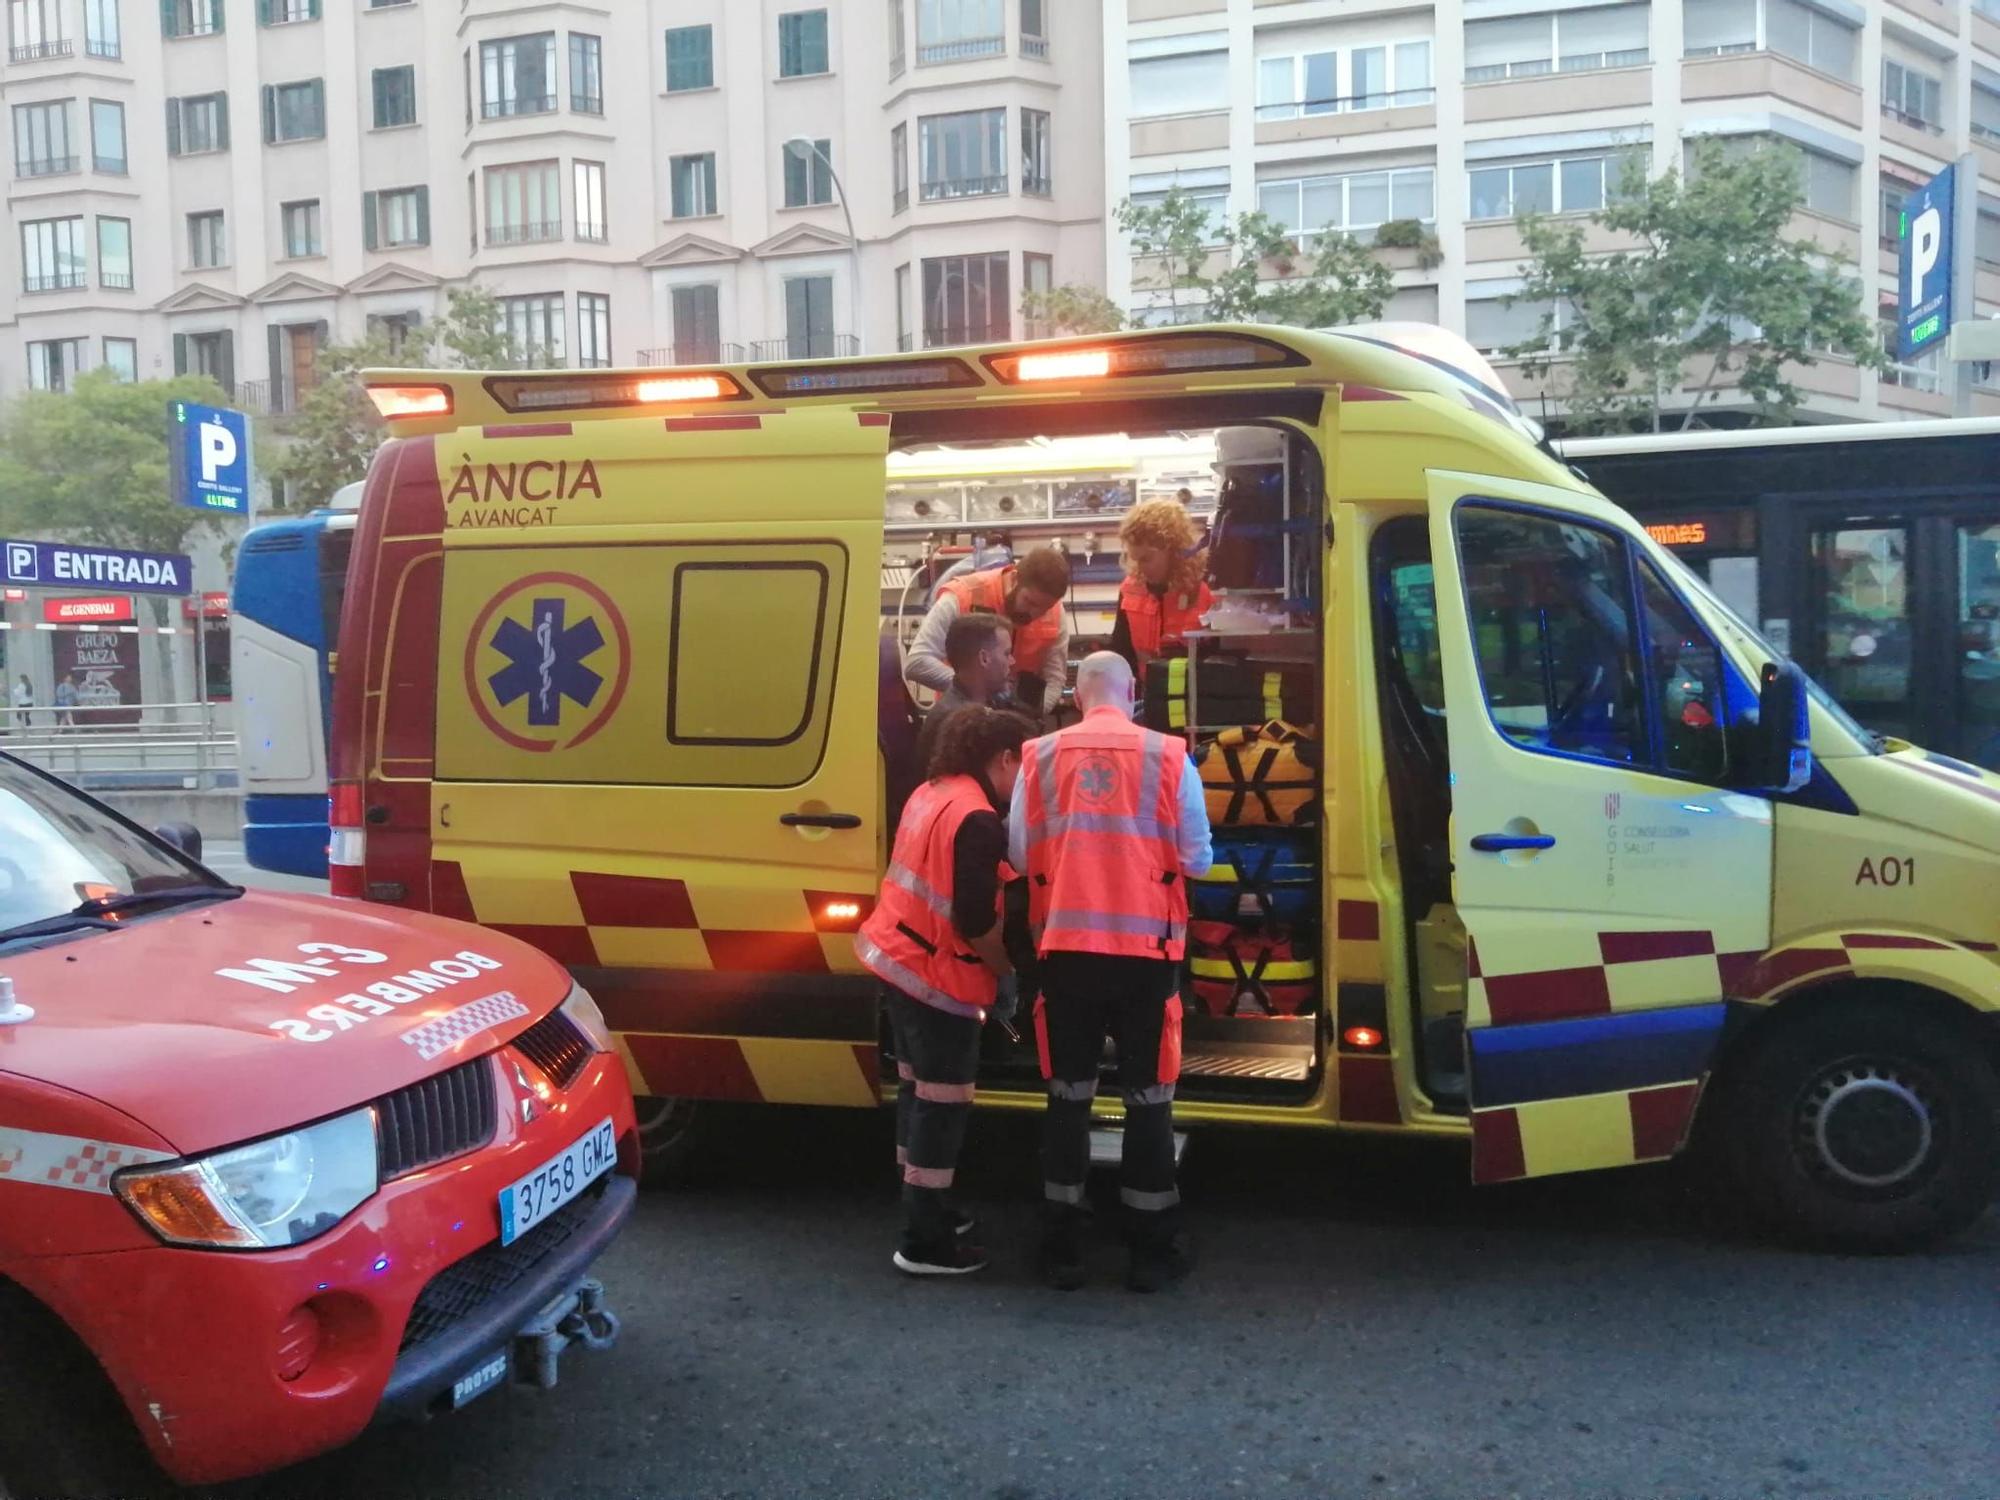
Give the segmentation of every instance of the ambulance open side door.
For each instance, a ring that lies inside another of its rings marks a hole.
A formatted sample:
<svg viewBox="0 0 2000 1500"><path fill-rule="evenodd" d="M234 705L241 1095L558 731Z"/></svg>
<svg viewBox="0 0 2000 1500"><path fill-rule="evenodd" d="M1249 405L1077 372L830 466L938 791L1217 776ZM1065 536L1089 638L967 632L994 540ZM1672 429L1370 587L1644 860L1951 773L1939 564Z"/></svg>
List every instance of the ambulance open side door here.
<svg viewBox="0 0 2000 1500"><path fill-rule="evenodd" d="M1748 687L1610 504L1542 485L1433 471L1430 521L1452 787L1451 851L1456 908L1467 930L1467 1045L1475 1181L1494 1181L1618 1165L1673 1155L1684 1141L1723 1022L1724 975L1769 946L1773 827L1769 801L1730 790L1727 724L1747 711Z"/></svg>

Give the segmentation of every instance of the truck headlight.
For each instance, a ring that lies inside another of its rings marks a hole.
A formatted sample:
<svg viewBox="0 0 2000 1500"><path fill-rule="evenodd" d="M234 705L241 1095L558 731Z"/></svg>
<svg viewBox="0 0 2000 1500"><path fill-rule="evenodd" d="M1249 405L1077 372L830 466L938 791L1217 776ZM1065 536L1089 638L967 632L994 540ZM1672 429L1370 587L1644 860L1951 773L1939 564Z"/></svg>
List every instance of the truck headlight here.
<svg viewBox="0 0 2000 1500"><path fill-rule="evenodd" d="M118 1196L151 1229L168 1243L213 1248L277 1248L302 1243L328 1230L374 1194L378 1186L376 1131L372 1107L365 1107L300 1129L185 1160L122 1171L112 1181Z"/></svg>
<svg viewBox="0 0 2000 1500"><path fill-rule="evenodd" d="M613 1051L612 1032L600 1008L587 990L580 984L573 984L570 992L559 1008L600 1053Z"/></svg>

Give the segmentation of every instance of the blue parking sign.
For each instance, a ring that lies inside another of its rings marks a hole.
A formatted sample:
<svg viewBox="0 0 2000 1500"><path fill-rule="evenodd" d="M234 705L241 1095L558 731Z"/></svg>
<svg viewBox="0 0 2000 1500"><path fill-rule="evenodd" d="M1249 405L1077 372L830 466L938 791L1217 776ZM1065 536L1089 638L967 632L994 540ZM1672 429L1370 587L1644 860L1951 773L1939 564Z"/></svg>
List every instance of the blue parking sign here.
<svg viewBox="0 0 2000 1500"><path fill-rule="evenodd" d="M1899 229L1898 320L1898 357L1906 361L1944 339L1953 322L1952 300L1955 166L1946 166L1933 179L1906 199Z"/></svg>
<svg viewBox="0 0 2000 1500"><path fill-rule="evenodd" d="M170 439L174 452L171 467L176 501L189 507L222 514L246 515L250 507L250 448L247 417L242 412L177 400L169 404Z"/></svg>

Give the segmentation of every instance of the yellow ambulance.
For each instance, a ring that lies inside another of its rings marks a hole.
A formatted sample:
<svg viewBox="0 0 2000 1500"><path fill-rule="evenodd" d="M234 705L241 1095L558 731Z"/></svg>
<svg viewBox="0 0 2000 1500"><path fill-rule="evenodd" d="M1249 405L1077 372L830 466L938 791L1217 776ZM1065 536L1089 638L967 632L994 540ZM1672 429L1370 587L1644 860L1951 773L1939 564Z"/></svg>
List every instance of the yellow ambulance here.
<svg viewBox="0 0 2000 1500"><path fill-rule="evenodd" d="M951 507L887 520L884 493L910 454L1006 469L1014 453L1071 440L1212 439L1216 484L1185 491L1197 509L1277 496L1271 569L1222 594L1182 673L1196 684L1176 723L1199 749L1228 725L1203 722L1204 653L1285 673L1289 719L1310 725L1318 781L1292 874L1308 883L1286 960L1309 978L1290 1006L1188 1006L1179 1120L1467 1139L1476 1180L1493 1182L1673 1157L1699 1127L1749 1197L1808 1238L1887 1249L1938 1239L1984 1211L2000 1165L2000 778L1858 726L1638 526L1549 453L1499 389L1448 362L1351 334L1223 325L801 364L563 372L371 372L364 378L393 431L368 474L342 624L332 741L335 892L474 920L526 938L571 967L610 1017L660 1163L685 1152L704 1100L873 1106L884 1096L879 1000L850 947L884 867L895 735L910 576L999 533ZM1069 549L1082 595L1115 588L1119 491L1043 482L1024 470L1002 540ZM980 1101L1035 1108L1043 1097L1032 1046L989 1027Z"/></svg>

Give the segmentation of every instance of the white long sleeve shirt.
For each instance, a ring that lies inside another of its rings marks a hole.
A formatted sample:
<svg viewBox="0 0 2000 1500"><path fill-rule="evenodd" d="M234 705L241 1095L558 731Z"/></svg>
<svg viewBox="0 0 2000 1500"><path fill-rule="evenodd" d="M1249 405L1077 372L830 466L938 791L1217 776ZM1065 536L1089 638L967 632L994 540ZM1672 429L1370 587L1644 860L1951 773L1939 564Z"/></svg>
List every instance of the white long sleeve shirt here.
<svg viewBox="0 0 2000 1500"><path fill-rule="evenodd" d="M948 630L960 613L959 602L953 594L942 594L931 606L906 654L905 675L908 682L942 693L951 685L955 674L944 654ZM1070 634L1067 610L1059 611L1059 632L1038 672L1043 686L1042 703L1022 705L1039 714L1051 714L1059 704L1067 681Z"/></svg>

